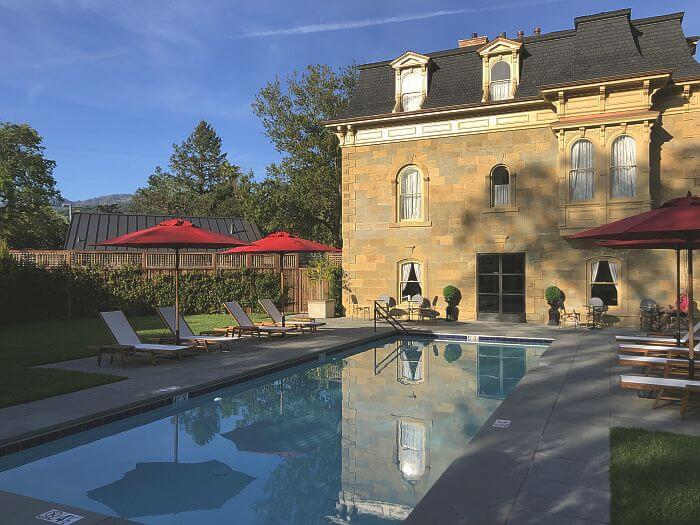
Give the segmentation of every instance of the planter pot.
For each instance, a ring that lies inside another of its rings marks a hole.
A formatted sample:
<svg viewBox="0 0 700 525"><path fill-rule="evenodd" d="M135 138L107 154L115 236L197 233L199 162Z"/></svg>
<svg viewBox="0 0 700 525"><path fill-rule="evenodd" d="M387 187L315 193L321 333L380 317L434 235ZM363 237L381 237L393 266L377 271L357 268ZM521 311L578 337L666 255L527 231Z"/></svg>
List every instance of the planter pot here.
<svg viewBox="0 0 700 525"><path fill-rule="evenodd" d="M331 300L308 300L308 314L311 319L322 319L334 317L335 309L335 301Z"/></svg>
<svg viewBox="0 0 700 525"><path fill-rule="evenodd" d="M458 319L459 314L459 310L457 306L455 305L449 305L449 303L446 309L446 320L449 321L457 321Z"/></svg>
<svg viewBox="0 0 700 525"><path fill-rule="evenodd" d="M548 325L554 326L558 326L560 323L560 317L559 302L552 303L548 303L550 306L549 312L548 310L549 318Z"/></svg>

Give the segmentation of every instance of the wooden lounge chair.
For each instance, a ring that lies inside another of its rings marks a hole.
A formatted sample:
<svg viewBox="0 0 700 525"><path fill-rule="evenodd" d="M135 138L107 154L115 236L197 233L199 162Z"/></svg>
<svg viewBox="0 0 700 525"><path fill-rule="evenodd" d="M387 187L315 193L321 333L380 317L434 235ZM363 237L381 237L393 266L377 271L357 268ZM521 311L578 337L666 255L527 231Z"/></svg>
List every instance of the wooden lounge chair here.
<svg viewBox="0 0 700 525"><path fill-rule="evenodd" d="M303 314L284 315L280 312L274 303L269 299L260 299L259 302L263 308L270 317L275 326L287 326L298 327L302 333L306 328L313 332L320 326L325 326L326 322L318 322L307 317L305 318L299 317Z"/></svg>
<svg viewBox="0 0 700 525"><path fill-rule="evenodd" d="M295 327L289 327L262 325L256 325L244 311L236 300L224 303L226 309L234 318L239 326L230 327L230 331L234 336L237 332L241 337L245 331L253 336L257 335L259 339L263 333L267 334L269 338L274 334L279 334L284 337L288 333L295 332L299 329Z"/></svg>
<svg viewBox="0 0 700 525"><path fill-rule="evenodd" d="M682 374L687 375L689 363L688 359L678 358L671 358L655 356L643 356L637 355L619 354L618 359L618 364L625 366L636 366L643 367L645 375L649 375L654 370L658 370L662 371L665 377L674 374Z"/></svg>
<svg viewBox="0 0 700 525"><path fill-rule="evenodd" d="M224 349L230 349L230 346L233 341L232 337L217 335L213 335L210 333L203 333L199 335L194 334L184 317L180 313L180 340L186 342L195 344L198 348L202 348L209 353L213 348ZM174 336L175 333L175 307L158 307L156 309L158 314L171 331Z"/></svg>
<svg viewBox="0 0 700 525"><path fill-rule="evenodd" d="M637 336L615 336L617 342L624 343L630 342L631 343L651 344L668 345L673 345L677 342L675 337L657 337L649 336L651 337ZM690 332L688 330L680 339L681 345L687 346ZM700 321L693 326L694 334L698 334L700 330Z"/></svg>
<svg viewBox="0 0 700 525"><path fill-rule="evenodd" d="M110 362L113 361L114 354L119 354L121 358L121 363L124 368L124 359L137 353L147 354L153 365L157 364L155 358L158 355L176 356L178 360L182 360L183 354L192 349L192 345L176 345L143 343L131 326L122 311L98 312L117 344L115 345L102 345L89 347L97 352L98 366L101 366L103 354L110 354Z"/></svg>
<svg viewBox="0 0 700 525"><path fill-rule="evenodd" d="M687 356L690 350L686 347L654 345L634 344L621 344L619 347L620 353L630 354L653 355L666 355L668 358L674 355ZM695 352L700 352L700 342L694 348Z"/></svg>
<svg viewBox="0 0 700 525"><path fill-rule="evenodd" d="M683 419L689 406L699 404L695 398L700 391L700 381L696 380L673 378L641 376L635 375L620 375L620 386L623 388L656 392L654 408L658 407L660 401L681 401L680 413Z"/></svg>

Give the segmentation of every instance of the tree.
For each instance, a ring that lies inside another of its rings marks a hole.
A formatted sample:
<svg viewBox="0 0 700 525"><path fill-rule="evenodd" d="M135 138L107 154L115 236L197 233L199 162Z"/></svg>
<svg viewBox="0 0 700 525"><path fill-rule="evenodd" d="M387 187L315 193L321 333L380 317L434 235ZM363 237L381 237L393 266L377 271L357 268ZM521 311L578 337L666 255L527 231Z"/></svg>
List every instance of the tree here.
<svg viewBox="0 0 700 525"><path fill-rule="evenodd" d="M252 187L246 207L249 217L265 230L285 229L317 241L341 245L341 150L333 133L324 127L324 122L336 117L346 106L357 77L356 69L351 67L335 71L327 65L309 65L301 74L294 72L287 78L284 87L277 78L261 90L253 104L253 110L261 119L267 135L283 157L280 163L268 165L266 179Z"/></svg>
<svg viewBox="0 0 700 525"><path fill-rule="evenodd" d="M51 207L51 203L60 197L53 174L55 161L44 158L44 149L41 136L30 125L5 122L0 124L0 238L4 239L12 248L42 248L47 249L60 247L64 240L67 224Z"/></svg>
<svg viewBox="0 0 700 525"><path fill-rule="evenodd" d="M234 215L242 213L241 201L247 193L250 180L250 174L243 173L241 169L227 160L227 154L222 151L222 141L212 126L203 120L181 144L174 144L167 172L159 165L148 179L147 186L137 190L131 205L131 211L142 213L171 214L177 212L192 215Z"/></svg>

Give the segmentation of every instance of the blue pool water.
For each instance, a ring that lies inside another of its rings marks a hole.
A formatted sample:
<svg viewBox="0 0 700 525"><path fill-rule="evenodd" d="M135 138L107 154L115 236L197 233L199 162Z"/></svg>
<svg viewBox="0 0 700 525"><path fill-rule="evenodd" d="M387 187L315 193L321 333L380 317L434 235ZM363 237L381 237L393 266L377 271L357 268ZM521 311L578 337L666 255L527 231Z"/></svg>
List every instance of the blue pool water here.
<svg viewBox="0 0 700 525"><path fill-rule="evenodd" d="M474 435L547 347L418 339L390 339L314 365L303 366L99 428L0 459L0 489L70 505L149 524L324 524L350 521L362 524L400 522L457 456L461 455Z"/></svg>

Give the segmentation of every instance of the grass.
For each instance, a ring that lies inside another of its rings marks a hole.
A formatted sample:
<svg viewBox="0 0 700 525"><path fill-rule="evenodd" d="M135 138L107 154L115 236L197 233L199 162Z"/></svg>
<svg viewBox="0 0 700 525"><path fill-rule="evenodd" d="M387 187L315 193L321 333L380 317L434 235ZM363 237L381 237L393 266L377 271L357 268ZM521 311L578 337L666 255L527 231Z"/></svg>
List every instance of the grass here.
<svg viewBox="0 0 700 525"><path fill-rule="evenodd" d="M0 408L106 384L124 379L118 375L98 373L88 373L42 368L30 368L40 365L93 356L86 348L90 345L98 345L112 342L111 336L99 318L46 321L31 321L17 325L0 327ZM134 317L129 319L141 338L146 339L170 334L158 316ZM187 321L195 332L230 325L231 317L224 314L187 316ZM265 316L253 314L251 318L256 321L262 320Z"/></svg>
<svg viewBox="0 0 700 525"><path fill-rule="evenodd" d="M611 489L611 516L613 524L621 525L645 523L677 525L700 523L700 438L661 432L651 432L637 429L613 428L610 435L611 443L610 477Z"/></svg>

